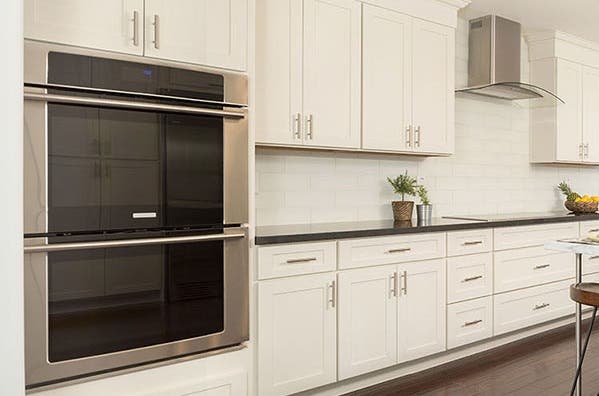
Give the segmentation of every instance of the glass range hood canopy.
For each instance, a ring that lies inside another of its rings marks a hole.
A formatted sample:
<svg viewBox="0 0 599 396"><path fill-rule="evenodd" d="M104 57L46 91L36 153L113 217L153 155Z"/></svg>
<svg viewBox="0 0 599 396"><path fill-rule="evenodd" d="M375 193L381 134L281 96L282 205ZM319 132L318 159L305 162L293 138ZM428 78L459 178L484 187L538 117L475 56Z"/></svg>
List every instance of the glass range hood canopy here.
<svg viewBox="0 0 599 396"><path fill-rule="evenodd" d="M541 87L526 83L520 82L502 82L458 89L457 88L456 93L462 93L478 95L493 98L508 100L518 100L537 99L546 104L566 104L563 100L551 92ZM542 103L535 103L539 105Z"/></svg>

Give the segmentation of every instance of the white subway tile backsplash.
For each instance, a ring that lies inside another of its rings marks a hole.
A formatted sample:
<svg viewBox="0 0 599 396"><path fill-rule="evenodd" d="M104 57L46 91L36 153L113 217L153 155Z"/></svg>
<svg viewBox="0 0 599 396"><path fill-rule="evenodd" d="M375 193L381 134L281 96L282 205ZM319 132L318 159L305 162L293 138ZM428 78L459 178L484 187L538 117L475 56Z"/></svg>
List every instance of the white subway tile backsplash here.
<svg viewBox="0 0 599 396"><path fill-rule="evenodd" d="M424 158L405 156L373 155L290 150L258 149L256 155L256 187L257 225L263 225L392 219L391 201L398 199L385 179L407 171L414 176L424 176L434 210L434 216L451 215L466 215L563 210L562 198L554 187L565 178L575 189L588 193L599 192L599 179L595 168L529 164L529 113L527 104L495 100L458 94L456 98L456 154L450 157ZM456 39L456 87L465 86L467 82L467 58L468 54L467 21L460 19ZM523 78L528 77L527 48L523 41Z"/></svg>

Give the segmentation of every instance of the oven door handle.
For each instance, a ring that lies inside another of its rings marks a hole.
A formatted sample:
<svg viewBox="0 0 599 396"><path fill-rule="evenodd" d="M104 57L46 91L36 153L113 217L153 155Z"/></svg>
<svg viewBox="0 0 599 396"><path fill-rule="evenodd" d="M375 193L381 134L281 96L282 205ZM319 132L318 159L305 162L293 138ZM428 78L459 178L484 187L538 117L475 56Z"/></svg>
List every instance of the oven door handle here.
<svg viewBox="0 0 599 396"><path fill-rule="evenodd" d="M24 100L42 101L54 103L70 104L79 105L101 107L156 111L174 113L180 113L240 119L245 117L245 112L202 108L190 106L163 104L126 100L110 99L74 96L42 93L24 92Z"/></svg>
<svg viewBox="0 0 599 396"><path fill-rule="evenodd" d="M119 240L84 242L61 243L27 246L24 247L24 253L37 253L78 250L99 249L107 248L124 247L142 246L166 244L175 244L214 241L236 239L241 239L246 237L246 233L223 233L219 234L169 237Z"/></svg>

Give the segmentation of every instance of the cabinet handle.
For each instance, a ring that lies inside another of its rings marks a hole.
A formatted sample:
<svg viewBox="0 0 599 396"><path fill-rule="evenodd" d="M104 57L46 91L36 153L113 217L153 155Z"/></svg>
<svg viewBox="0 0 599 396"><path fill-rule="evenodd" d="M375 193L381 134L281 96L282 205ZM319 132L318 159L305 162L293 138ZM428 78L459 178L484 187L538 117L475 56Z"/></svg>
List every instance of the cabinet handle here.
<svg viewBox="0 0 599 396"><path fill-rule="evenodd" d="M414 146L415 148L419 148L420 147L421 133L421 126L417 126L415 130L414 137L415 141L414 142Z"/></svg>
<svg viewBox="0 0 599 396"><path fill-rule="evenodd" d="M160 19L159 15L155 14L154 16L154 20L152 24L154 28L154 38L153 42L154 46L155 49L159 49L160 47Z"/></svg>
<svg viewBox="0 0 599 396"><path fill-rule="evenodd" d="M599 228L594 228L596 229L591 229L587 232L599 232Z"/></svg>
<svg viewBox="0 0 599 396"><path fill-rule="evenodd" d="M139 44L139 13L137 10L133 11L133 20L132 18L134 32L133 33L133 43L136 48Z"/></svg>
<svg viewBox="0 0 599 396"><path fill-rule="evenodd" d="M542 265L538 265L534 267L534 270L544 269L545 268L549 268L550 266L550 264L544 264Z"/></svg>
<svg viewBox="0 0 599 396"><path fill-rule="evenodd" d="M599 259L599 256L593 256L589 257L589 260L594 260Z"/></svg>
<svg viewBox="0 0 599 396"><path fill-rule="evenodd" d="M535 305L534 309L532 310L538 310L546 308L550 306L550 304L548 303L544 303L540 305Z"/></svg>
<svg viewBox="0 0 599 396"><path fill-rule="evenodd" d="M411 135L412 127L411 125L407 125L405 130L406 134L405 143L406 147L411 148Z"/></svg>
<svg viewBox="0 0 599 396"><path fill-rule="evenodd" d="M407 271L403 271L402 274L403 282L403 286L401 290L401 292L402 290L404 295L407 295L407 290L408 285L407 276Z"/></svg>
<svg viewBox="0 0 599 396"><path fill-rule="evenodd" d="M330 304L331 308L335 308L336 306L336 282L333 280L328 286L329 290L330 288L331 295L330 299L328 301Z"/></svg>
<svg viewBox="0 0 599 396"><path fill-rule="evenodd" d="M467 327L475 325L483 322L483 320L476 320L469 322L465 322L462 327Z"/></svg>
<svg viewBox="0 0 599 396"><path fill-rule="evenodd" d="M397 297L398 293L398 276L397 272L394 272L392 276L390 278L391 283L390 292L390 296Z"/></svg>
<svg viewBox="0 0 599 396"><path fill-rule="evenodd" d="M293 117L293 130L294 138L297 139L301 139L301 115L300 113L296 113Z"/></svg>
<svg viewBox="0 0 599 396"><path fill-rule="evenodd" d="M385 253L391 254L395 253L399 253L411 251L411 248L401 248L397 249L393 249L387 250L387 252Z"/></svg>
<svg viewBox="0 0 599 396"><path fill-rule="evenodd" d="M482 275L478 275L478 276L469 277L462 280L463 284L465 282L469 282L474 281L480 279L484 278L483 277Z"/></svg>
<svg viewBox="0 0 599 396"><path fill-rule="evenodd" d="M315 257L312 257L308 258L290 259L286 260L287 265L288 264L292 264L310 262L315 261L318 259Z"/></svg>
<svg viewBox="0 0 599 396"><path fill-rule="evenodd" d="M579 158L582 159L583 159L583 144L581 144L583 143L579 144Z"/></svg>
<svg viewBox="0 0 599 396"><path fill-rule="evenodd" d="M311 114L305 118L305 132L306 138L312 140L313 138L313 115Z"/></svg>
<svg viewBox="0 0 599 396"><path fill-rule="evenodd" d="M585 143L587 144L584 144L584 158L588 158L589 152L589 143Z"/></svg>
<svg viewBox="0 0 599 396"><path fill-rule="evenodd" d="M463 243L464 246L468 246L475 245L483 244L483 241L467 241Z"/></svg>

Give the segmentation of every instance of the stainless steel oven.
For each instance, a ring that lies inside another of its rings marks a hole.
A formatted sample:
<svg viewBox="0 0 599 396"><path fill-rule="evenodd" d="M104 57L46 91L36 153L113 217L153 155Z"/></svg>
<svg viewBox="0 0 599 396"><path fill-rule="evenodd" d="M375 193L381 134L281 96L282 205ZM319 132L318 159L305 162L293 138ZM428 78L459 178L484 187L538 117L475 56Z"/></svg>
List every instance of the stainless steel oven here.
<svg viewBox="0 0 599 396"><path fill-rule="evenodd" d="M241 344L248 339L248 306L247 175L248 169L247 80L244 75L145 58L25 41L25 84L24 179L26 382L31 387Z"/></svg>

